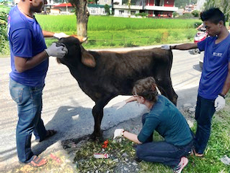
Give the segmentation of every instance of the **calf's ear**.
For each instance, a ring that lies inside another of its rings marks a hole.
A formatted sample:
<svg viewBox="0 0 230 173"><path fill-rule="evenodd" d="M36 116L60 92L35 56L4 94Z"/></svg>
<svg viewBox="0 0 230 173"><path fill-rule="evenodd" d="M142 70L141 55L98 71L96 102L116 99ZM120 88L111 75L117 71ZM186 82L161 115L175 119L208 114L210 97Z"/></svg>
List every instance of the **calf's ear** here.
<svg viewBox="0 0 230 173"><path fill-rule="evenodd" d="M96 62L94 57L92 56L94 55L92 55L81 46L80 45L81 49L81 54L82 54L81 58L81 62L85 65L89 67L94 68L96 66Z"/></svg>

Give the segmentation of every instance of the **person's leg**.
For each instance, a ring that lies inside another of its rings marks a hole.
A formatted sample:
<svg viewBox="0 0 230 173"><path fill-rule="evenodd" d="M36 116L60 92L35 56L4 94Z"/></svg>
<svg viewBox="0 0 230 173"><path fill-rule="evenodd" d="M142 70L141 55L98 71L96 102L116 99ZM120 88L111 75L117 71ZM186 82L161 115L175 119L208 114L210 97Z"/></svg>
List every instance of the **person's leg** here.
<svg viewBox="0 0 230 173"><path fill-rule="evenodd" d="M191 151L192 143L185 147L181 148L175 146L166 142L162 142L151 142L139 145L138 144L135 148L137 157L142 160L150 162L161 163L170 167L173 168L179 164L181 160L181 157L184 156L188 155L189 151Z"/></svg>
<svg viewBox="0 0 230 173"><path fill-rule="evenodd" d="M210 136L211 130L211 124L212 118L215 112L214 101L215 100L210 100L202 98L203 97L198 96L197 101L195 116L195 118L197 122L197 127L194 142L195 152L199 154L203 154L208 142Z"/></svg>
<svg viewBox="0 0 230 173"><path fill-rule="evenodd" d="M41 115L43 104L42 100L43 88L45 87L33 87L32 90L33 95L34 99L34 106L36 107L35 111L36 109L35 115L36 113L37 121L35 125L34 132L34 133L36 140L37 141L41 141L45 139L47 131L46 131L42 118L41 120Z"/></svg>
<svg viewBox="0 0 230 173"><path fill-rule="evenodd" d="M16 131L16 140L17 150L19 161L24 163L28 161L32 158L33 154L31 150L31 134L33 130L34 122L34 118L31 112L33 106L32 103L31 95L29 87L27 87L16 82L11 79L10 82L10 93L13 100L17 103L18 111L18 121Z"/></svg>
<svg viewBox="0 0 230 173"><path fill-rule="evenodd" d="M46 130L45 126L44 125L43 121L41 117L42 107L43 109L43 103L42 98L43 90L44 86L40 87L33 87L32 86L31 91L33 95L34 101L34 106L36 107L35 112L37 119L34 129L35 141L40 142L44 140L49 137L50 137L57 133L56 132L55 130Z"/></svg>
<svg viewBox="0 0 230 173"><path fill-rule="evenodd" d="M16 82L11 79L10 82L10 93L13 100L17 103L18 111L18 117L19 117L17 126L16 131L16 140L18 156L20 162L26 163L30 162L33 158L32 156L34 155L31 149L31 136L36 124L38 123L39 118L37 113L39 109L38 109L36 97L40 97L38 96L34 96L31 87L25 86L20 84Z"/></svg>

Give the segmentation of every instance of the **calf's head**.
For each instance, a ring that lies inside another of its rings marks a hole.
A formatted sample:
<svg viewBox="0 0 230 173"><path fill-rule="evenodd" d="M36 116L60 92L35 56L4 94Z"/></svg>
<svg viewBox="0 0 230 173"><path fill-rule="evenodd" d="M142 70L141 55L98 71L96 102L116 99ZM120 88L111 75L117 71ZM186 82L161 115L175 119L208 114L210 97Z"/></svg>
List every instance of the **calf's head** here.
<svg viewBox="0 0 230 173"><path fill-rule="evenodd" d="M66 65L69 66L73 65L77 63L82 63L86 66L91 67L95 67L96 65L95 59L94 58L89 52L85 50L81 44L86 40L82 37L76 36L72 36L65 38L61 38L57 43L57 45L62 45L66 47L68 51L66 55L62 58L57 58L57 60L58 62Z"/></svg>

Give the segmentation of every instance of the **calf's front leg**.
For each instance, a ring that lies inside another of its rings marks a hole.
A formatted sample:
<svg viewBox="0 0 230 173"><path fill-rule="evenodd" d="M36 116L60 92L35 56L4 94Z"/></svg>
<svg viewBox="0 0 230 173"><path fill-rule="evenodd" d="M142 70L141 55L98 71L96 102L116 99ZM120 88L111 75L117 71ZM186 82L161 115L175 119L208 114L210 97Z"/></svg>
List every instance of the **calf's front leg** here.
<svg viewBox="0 0 230 173"><path fill-rule="evenodd" d="M92 139L95 140L100 139L98 140L103 140L102 135L101 127L101 123L103 116L104 112L103 114L103 109L106 105L114 96L109 95L107 96L100 97L102 98L98 100L92 110L92 112L94 119L94 130L91 136Z"/></svg>

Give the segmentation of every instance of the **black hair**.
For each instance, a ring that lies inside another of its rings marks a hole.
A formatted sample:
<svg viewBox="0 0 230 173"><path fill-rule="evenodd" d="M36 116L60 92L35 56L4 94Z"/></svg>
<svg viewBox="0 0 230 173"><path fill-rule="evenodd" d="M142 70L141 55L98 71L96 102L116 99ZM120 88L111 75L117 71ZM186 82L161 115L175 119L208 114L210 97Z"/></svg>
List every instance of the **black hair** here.
<svg viewBox="0 0 230 173"><path fill-rule="evenodd" d="M215 24L217 24L221 21L223 21L224 27L225 25L225 17L224 15L219 8L211 8L207 10L202 12L200 15L201 15L201 20L204 21L209 21Z"/></svg>

